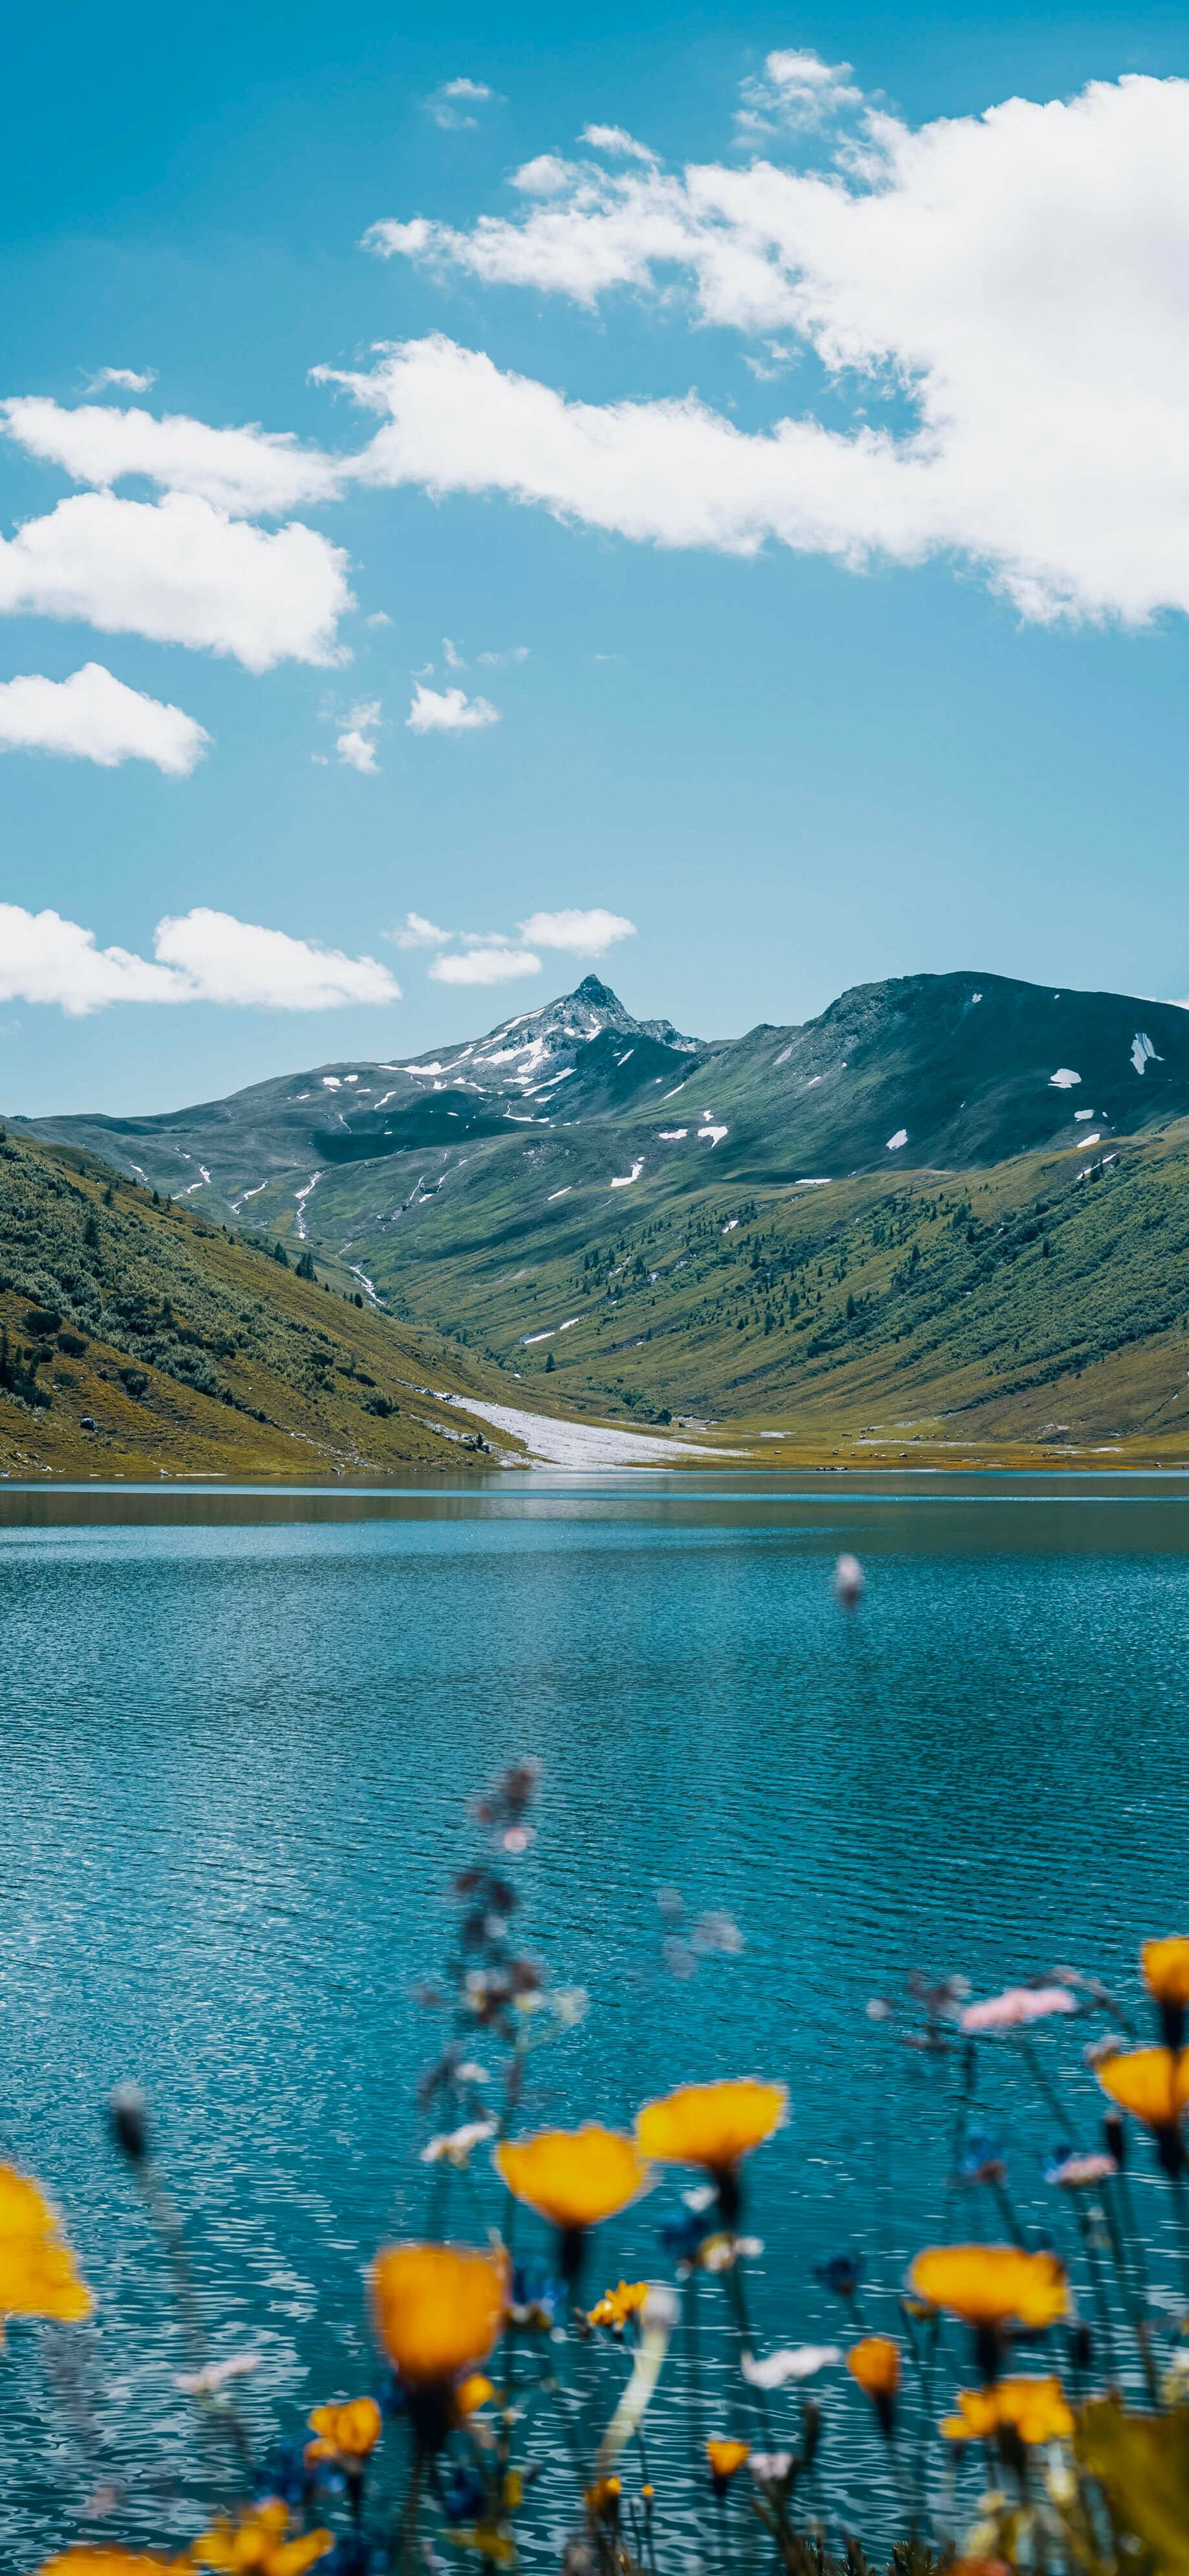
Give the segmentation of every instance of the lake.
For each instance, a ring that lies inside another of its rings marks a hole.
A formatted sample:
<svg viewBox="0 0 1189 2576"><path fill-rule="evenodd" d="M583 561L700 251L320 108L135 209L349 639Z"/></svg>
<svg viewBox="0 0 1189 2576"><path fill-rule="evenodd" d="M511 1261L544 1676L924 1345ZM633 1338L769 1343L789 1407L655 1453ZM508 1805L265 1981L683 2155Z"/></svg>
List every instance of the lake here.
<svg viewBox="0 0 1189 2576"><path fill-rule="evenodd" d="M449 1879L474 1848L466 1800L521 1753L543 1765L537 1839L517 1866L528 1946L557 1982L589 1991L588 2017L530 2058L532 2124L590 2116L628 2123L639 2101L680 2081L751 2072L788 2081L791 2120L751 2166L748 2222L763 2240L752 2288L760 2337L845 2339L848 2323L812 2268L840 2246L864 2254L863 2321L892 2329L903 2262L938 2229L1001 2232L978 2192L946 2211L955 2067L903 2045L905 1975L965 1973L978 1993L1066 1962L1108 1978L1138 2011L1135 1955L1143 1934L1187 1928L1189 1485L1183 1478L816 1477L784 1475L543 1476L396 1492L0 1489L3 1763L0 1983L6 2063L2 2152L53 2191L100 2304L85 2333L15 2326L0 2373L0 2556L16 2571L71 2534L97 2487L119 2491L119 2536L184 2540L195 2526L185 2498L213 2474L174 2381L185 2365L154 2240L105 2137L104 2097L128 2077L146 2087L169 2183L187 2217L199 2299L214 2348L262 2356L245 2401L257 2438L299 2433L310 2403L367 2386L372 2368L360 2274L379 2240L423 2224L427 2192L415 2082L440 2045L440 2023L416 1997L450 1951ZM1066 2244L1067 2213L1041 2179L1054 2128L1010 2040L982 2051L977 2115L1003 2139L1016 2209ZM857 2390L822 2377L830 2493L870 2529L887 2509ZM747 1947L675 1975L662 1950L661 1889L734 1919ZM690 2177L678 2175L604 2234L594 2268L607 2280L664 2270L656 2229ZM1088 2027L1038 2040L1063 2075L1080 2142L1093 2143L1102 2098L1079 2062ZM1175 2280L1154 2186L1136 2174L1156 2279ZM832 1597L839 1550L862 1558L868 1588L851 1616ZM653 2410L662 2443L686 2364L679 2364ZM720 2338L709 2306L705 2360L713 2415Z"/></svg>

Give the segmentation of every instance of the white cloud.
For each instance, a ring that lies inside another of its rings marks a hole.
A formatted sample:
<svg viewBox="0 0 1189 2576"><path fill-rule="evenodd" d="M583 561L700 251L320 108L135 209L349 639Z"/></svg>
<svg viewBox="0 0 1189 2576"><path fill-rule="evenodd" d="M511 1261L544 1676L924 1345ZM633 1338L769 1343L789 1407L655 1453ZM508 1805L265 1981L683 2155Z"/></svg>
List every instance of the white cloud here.
<svg viewBox="0 0 1189 2576"><path fill-rule="evenodd" d="M522 937L529 946L566 951L579 956L601 956L614 943L635 933L635 925L628 919L600 908L564 909L555 913L537 912L518 925Z"/></svg>
<svg viewBox="0 0 1189 2576"><path fill-rule="evenodd" d="M155 964L116 946L99 950L94 933L48 909L36 915L19 906L0 903L0 1000L57 1005L69 1016L80 1017L117 1002L179 1004L199 1001L271 1009L324 1009L354 1004L388 1004L400 998L399 985L383 965L367 956L358 959L201 907L183 917L162 919L154 936Z"/></svg>
<svg viewBox="0 0 1189 2576"><path fill-rule="evenodd" d="M655 164L657 156L650 148L635 138L624 127L590 124L583 129L579 139L598 151L647 164Z"/></svg>
<svg viewBox="0 0 1189 2576"><path fill-rule="evenodd" d="M90 662L59 683L39 675L22 675L0 686L0 749L33 749L90 760L109 769L132 757L154 763L166 776L183 777L191 773L210 740L202 726L176 706L156 700L121 683L101 664Z"/></svg>
<svg viewBox="0 0 1189 2576"><path fill-rule="evenodd" d="M427 110L437 125L446 131L473 129L478 123L477 117L468 110L492 101L494 94L490 87L462 76L440 85L426 100Z"/></svg>
<svg viewBox="0 0 1189 2576"><path fill-rule="evenodd" d="M341 761L363 774L379 774L372 736L381 723L381 706L379 700L362 703L351 710L346 727L336 738L335 747Z"/></svg>
<svg viewBox="0 0 1189 2576"><path fill-rule="evenodd" d="M181 998L258 1008L322 1010L351 1005L385 1005L400 999L400 989L387 967L368 955L358 958L199 906L183 917L161 921L154 936L155 957L178 972L190 988Z"/></svg>
<svg viewBox="0 0 1189 2576"><path fill-rule="evenodd" d="M771 539L861 568L875 556L907 564L946 551L977 561L1030 618L1114 615L1137 622L1168 606L1189 611L1189 338L1184 329L1189 250L1189 82L1130 75L1047 105L1016 97L979 115L942 119L918 129L869 111L861 149L851 142L824 171L692 165L677 177L639 166L617 173L552 160L514 218L484 216L466 233L419 220L373 227L372 246L593 304L611 287L673 293L674 273L686 282L692 319L811 349L835 377L832 411L849 404L849 426L825 426L808 411L751 435L695 399L581 405L439 338L398 346L352 388L388 419L357 468L378 481L415 481L433 492L494 490L641 541L751 553ZM864 409L892 394L909 414L872 428Z"/></svg>
<svg viewBox="0 0 1189 2576"><path fill-rule="evenodd" d="M83 405L68 410L46 397L14 397L0 403L0 427L29 454L59 467L75 481L105 488L131 475L141 476L166 491L195 495L231 515L274 515L338 497L345 468L342 460L299 446L292 435L266 432L256 425L221 430L183 415L158 418L143 410Z"/></svg>
<svg viewBox="0 0 1189 2576"><path fill-rule="evenodd" d="M441 947L450 942L456 934L440 928L413 910L406 913L404 928L388 935L400 950Z"/></svg>
<svg viewBox="0 0 1189 2576"><path fill-rule="evenodd" d="M438 955L429 969L429 979L454 986L489 986L541 972L541 959L530 951L501 944L489 946L475 945L463 953Z"/></svg>
<svg viewBox="0 0 1189 2576"><path fill-rule="evenodd" d="M477 657L479 664L489 667L500 668L521 664L530 657L530 648L522 645L501 652L491 651L480 652Z"/></svg>
<svg viewBox="0 0 1189 2576"><path fill-rule="evenodd" d="M468 731L488 726L500 721L498 711L482 696L468 699L461 687L452 687L443 692L436 692L417 682L409 716L405 719L408 728L419 734L435 731Z"/></svg>
<svg viewBox="0 0 1189 2576"><path fill-rule="evenodd" d="M0 903L0 1000L57 1005L74 1018L117 1001L170 1002L179 999L175 979L166 968L149 963L118 947L98 950L94 934L48 910L35 915L18 906Z"/></svg>
<svg viewBox="0 0 1189 2576"><path fill-rule="evenodd" d="M767 54L763 75L744 80L739 87L743 103L735 120L740 141L746 143L788 127L795 130L817 127L842 110L862 104L862 91L847 82L850 64L830 66L810 50L784 49Z"/></svg>
<svg viewBox="0 0 1189 2576"><path fill-rule="evenodd" d="M443 637L443 652L447 668L456 670L466 668L465 661L450 638Z"/></svg>
<svg viewBox="0 0 1189 2576"><path fill-rule="evenodd" d="M346 580L347 556L318 533L295 521L272 534L228 517L197 496L170 493L156 505L124 499L105 491L68 497L48 516L26 523L11 540L0 540L0 614L30 613L88 622L105 633L126 632L234 656L257 674L286 659L324 665L337 659L336 620L353 604Z"/></svg>
<svg viewBox="0 0 1189 2576"><path fill-rule="evenodd" d="M107 366L100 369L88 380L85 389L88 393L95 392L108 388L137 393L147 392L156 380L157 370L151 369L141 372L125 368Z"/></svg>

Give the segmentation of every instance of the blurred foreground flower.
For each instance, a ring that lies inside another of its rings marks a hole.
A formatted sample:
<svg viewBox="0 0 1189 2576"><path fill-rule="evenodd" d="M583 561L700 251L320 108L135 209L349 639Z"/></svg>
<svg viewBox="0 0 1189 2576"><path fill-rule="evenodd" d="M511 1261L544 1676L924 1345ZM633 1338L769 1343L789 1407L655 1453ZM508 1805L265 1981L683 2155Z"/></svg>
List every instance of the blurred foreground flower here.
<svg viewBox="0 0 1189 2576"><path fill-rule="evenodd" d="M630 2136L589 2122L576 2130L550 2130L522 2140L505 2140L492 2152L495 2165L513 2195L559 2229L559 2259L564 2280L574 2282L580 2270L585 2230L617 2214L652 2184L647 2162Z"/></svg>
<svg viewBox="0 0 1189 2576"><path fill-rule="evenodd" d="M958 2391L958 2413L942 2420L940 2430L951 2441L983 2440L1006 2428L1029 2446L1072 2437L1075 2422L1058 2376L1006 2377L983 2389Z"/></svg>
<svg viewBox="0 0 1189 2576"><path fill-rule="evenodd" d="M814 2276L822 2286L848 2303L855 2298L864 2267L863 2258L857 2253L844 2249L813 2267Z"/></svg>
<svg viewBox="0 0 1189 2576"><path fill-rule="evenodd" d="M834 1593L840 1606L848 1610L856 1608L862 1596L865 1586L865 1578L861 1562L851 1553L843 1552L837 1557L834 1573Z"/></svg>
<svg viewBox="0 0 1189 2576"><path fill-rule="evenodd" d="M493 2118L464 2123L452 2131L434 2136L421 2151L420 2160L424 2163L448 2162L457 2170L463 2170L468 2166L470 2156L476 2148L497 2134L498 2124Z"/></svg>
<svg viewBox="0 0 1189 2576"><path fill-rule="evenodd" d="M1184 2036L1186 2009L1189 2005L1189 1939L1183 1935L1145 1941L1141 1950L1141 1969L1147 1990L1160 2009L1163 2040L1168 2047L1179 2050Z"/></svg>
<svg viewBox="0 0 1189 2576"><path fill-rule="evenodd" d="M973 2035L1022 2027L1052 2015L1074 2013L1078 2008L1074 1996L1063 1986L1052 1984L1007 1988L998 1995L968 2006L960 2013L959 2026L964 2034Z"/></svg>
<svg viewBox="0 0 1189 2576"><path fill-rule="evenodd" d="M309 2417L309 2425L317 2439L307 2446L307 2457L338 2460L349 2466L365 2461L375 2448L383 2428L381 2409L373 2397L366 2396L352 2400L315 2407Z"/></svg>
<svg viewBox="0 0 1189 2576"><path fill-rule="evenodd" d="M1180 2133L1181 2117L1189 2100L1189 2052L1162 2047L1115 2053L1096 2069L1099 2083L1108 2096L1152 2130L1161 2166L1173 2177L1180 2173L1185 2158Z"/></svg>
<svg viewBox="0 0 1189 2576"><path fill-rule="evenodd" d="M881 2431L890 2439L895 2429L895 2408L900 2385L901 2367L899 2347L893 2339L885 2336L871 2335L862 2338L848 2350L845 2357L847 2369L858 2385L871 2400Z"/></svg>
<svg viewBox="0 0 1189 2576"><path fill-rule="evenodd" d="M1115 2156L1103 2151L1080 2151L1062 2144L1045 2167L1044 2176L1046 2183L1066 2189L1092 2188L1117 2174L1119 2167Z"/></svg>
<svg viewBox="0 0 1189 2576"><path fill-rule="evenodd" d="M621 2279L616 2289L606 2292L588 2313L588 2321L591 2325L606 2327L620 2332L628 2318L642 2309L647 2299L649 2286L647 2282L631 2284Z"/></svg>
<svg viewBox="0 0 1189 2576"><path fill-rule="evenodd" d="M1031 2254L1013 2246L968 2244L927 2248L914 2259L908 2274L913 2291L931 2306L947 2310L975 2328L1016 2326L1039 2331L1067 2315L1068 2289L1064 2268L1054 2254L1046 2252Z"/></svg>
<svg viewBox="0 0 1189 2576"><path fill-rule="evenodd" d="M407 2393L410 2415L422 2449L439 2449L451 2425L454 2384L488 2356L499 2334L507 2303L509 2268L505 2254L436 2244L412 2243L383 2249L372 2268L372 2297L378 2336Z"/></svg>
<svg viewBox="0 0 1189 2576"><path fill-rule="evenodd" d="M763 2390L775 2390L789 2382L809 2378L824 2368L835 2365L843 2360L842 2348L836 2345L806 2343L781 2349L759 2359L745 2349L740 2356L741 2373L748 2384Z"/></svg>
<svg viewBox="0 0 1189 2576"><path fill-rule="evenodd" d="M71 2548L43 2563L37 2576L177 2576L177 2571L191 2565L188 2555L185 2559L167 2559L153 2553L140 2553L86 2544Z"/></svg>
<svg viewBox="0 0 1189 2576"><path fill-rule="evenodd" d="M0 2317L35 2316L76 2323L91 2314L92 2296L79 2276L70 2249L59 2234L56 2216L35 2184L9 2166L0 2166Z"/></svg>
<svg viewBox="0 0 1189 2576"><path fill-rule="evenodd" d="M261 2367L263 2355L249 2352L208 2363L196 2372L179 2374L174 2382L181 2392L202 2398L215 2396L226 2386L238 2378L250 2375Z"/></svg>
<svg viewBox="0 0 1189 2576"><path fill-rule="evenodd" d="M248 2512L234 2526L223 2518L194 2542L191 2554L196 2565L218 2571L220 2576L300 2576L334 2548L334 2534L325 2528L288 2538L289 2510L282 2500L269 2500Z"/></svg>
<svg viewBox="0 0 1189 2576"><path fill-rule="evenodd" d="M714 2438L706 2442L705 2449L716 2494L723 2496L731 2480L748 2460L750 2448L748 2442L729 2438Z"/></svg>
<svg viewBox="0 0 1189 2576"><path fill-rule="evenodd" d="M782 2124L787 2112L787 2087L743 2078L686 2087L644 2106L636 2117L636 2136L643 2153L659 2161L699 2165L713 2177L724 2219L730 2224L739 2210L738 2167L743 2157L760 2145Z"/></svg>

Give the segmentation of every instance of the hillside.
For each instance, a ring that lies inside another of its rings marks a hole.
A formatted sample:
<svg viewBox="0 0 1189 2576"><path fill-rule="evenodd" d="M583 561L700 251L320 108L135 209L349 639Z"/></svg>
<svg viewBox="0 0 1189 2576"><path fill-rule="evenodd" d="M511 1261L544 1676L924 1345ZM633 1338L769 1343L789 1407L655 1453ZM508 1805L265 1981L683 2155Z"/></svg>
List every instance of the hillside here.
<svg viewBox="0 0 1189 2576"><path fill-rule="evenodd" d="M491 1465L485 1423L465 1413L465 1396L487 1383L481 1369L462 1368L436 1335L414 1335L375 1312L296 1274L264 1245L246 1244L113 1178L89 1157L0 1137L0 1473L46 1470L97 1477L176 1473L227 1476L326 1476ZM428 1393L426 1378L463 1398L457 1409ZM518 1458L519 1442L501 1438L496 1447Z"/></svg>
<svg viewBox="0 0 1189 2576"><path fill-rule="evenodd" d="M1047 1448L1174 1442L1188 1359L1181 1311L1189 1312L1189 1013L1128 997L1057 992L1000 978L949 975L858 987L802 1029L760 1029L734 1043L696 1041L662 1021L635 1021L599 979L464 1046L394 1066L341 1066L293 1076L200 1108L142 1120L52 1120L39 1130L179 1192L181 1205L261 1241L314 1250L344 1315L343 1286L383 1305L371 1328L414 1335L445 1355L476 1397L643 1424L694 1419L761 1435L780 1427L806 1452L853 1440L897 1454L903 1444L1039 1443Z"/></svg>

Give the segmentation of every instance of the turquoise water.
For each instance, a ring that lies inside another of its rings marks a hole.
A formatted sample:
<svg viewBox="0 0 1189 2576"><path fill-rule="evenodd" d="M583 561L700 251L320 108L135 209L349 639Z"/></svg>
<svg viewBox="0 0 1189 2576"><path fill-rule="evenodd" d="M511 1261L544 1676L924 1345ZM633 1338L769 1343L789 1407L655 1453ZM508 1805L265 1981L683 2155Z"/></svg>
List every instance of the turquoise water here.
<svg viewBox="0 0 1189 2576"><path fill-rule="evenodd" d="M218 2484L174 2381L184 2364L153 2242L104 2138L104 2095L130 2076L150 2095L213 2344L263 2356L245 2401L258 2440L299 2431L310 2403L369 2383L361 2270L384 2235L420 2226L426 2202L414 2088L440 2034L413 1990L444 1963L450 1874L472 1851L464 1804L507 1759L529 1752L544 1765L537 1841L518 1867L529 1946L558 1980L590 1991L587 2020L533 2057L532 2122L596 2115L626 2122L640 2100L681 2080L748 2071L788 2080L792 2119L753 2165L749 2222L765 2243L752 2283L761 2336L834 2338L848 2329L811 2269L840 2245L865 2253L864 2322L889 2327L903 2261L944 2220L954 2062L927 2062L865 2012L873 1995L900 2001L908 1971L965 1972L980 1992L1067 1961L1116 1981L1133 2004L1139 1937L1189 1924L1186 1882L1189 1489L1179 1481L914 1480L912 1487L755 1477L741 1496L723 1480L525 1481L457 1492L0 1494L2 2152L53 2189L101 2305L86 2333L14 2328L0 2379L0 2556L17 2571L76 2531L85 2497L114 2485L120 2537L188 2536L186 2498ZM979 2115L1006 2139L1013 2197L1027 2225L1064 2226L1040 2172L1055 2131L1009 2042L982 2052ZM831 2491L868 2524L883 2509L858 2394L822 2379ZM748 1947L675 1979L662 1960L658 1888L734 1916ZM662 2272L655 2228L679 2196L667 2186L608 2232L596 2269ZM1082 2023L1040 2044L1067 2073L1076 2136L1091 2144L1100 2096L1079 2065ZM841 1547L864 1559L868 1591L853 1617L835 1607L830 1573ZM1153 2187L1138 2179L1157 2280L1174 2277ZM948 2223L1001 2232L976 2193ZM723 2335L705 2308L714 2419Z"/></svg>

